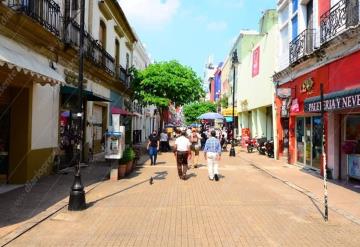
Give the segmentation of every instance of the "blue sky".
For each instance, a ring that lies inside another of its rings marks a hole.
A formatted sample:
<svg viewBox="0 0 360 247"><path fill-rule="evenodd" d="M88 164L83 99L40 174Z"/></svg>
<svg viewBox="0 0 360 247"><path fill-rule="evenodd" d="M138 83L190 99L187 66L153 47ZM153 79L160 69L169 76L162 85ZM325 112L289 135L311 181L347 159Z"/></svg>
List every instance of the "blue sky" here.
<svg viewBox="0 0 360 247"><path fill-rule="evenodd" d="M258 24L263 10L274 8L276 7L276 0L119 0L120 3L130 23L134 28L153 60L159 61L175 59L184 64L190 66L202 77L204 70L204 65L209 55L213 55L215 65L224 60L237 36L240 30L245 29L253 29L258 30Z"/></svg>

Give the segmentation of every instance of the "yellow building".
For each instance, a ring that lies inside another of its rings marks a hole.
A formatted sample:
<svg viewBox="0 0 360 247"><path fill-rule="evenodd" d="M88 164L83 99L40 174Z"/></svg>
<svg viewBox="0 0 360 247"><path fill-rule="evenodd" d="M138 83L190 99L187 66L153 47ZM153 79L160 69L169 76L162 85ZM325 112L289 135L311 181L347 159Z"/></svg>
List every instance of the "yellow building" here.
<svg viewBox="0 0 360 247"><path fill-rule="evenodd" d="M8 1L0 1L0 168L0 183L24 183L48 174L60 163L54 161L61 161L64 166L71 166L72 145L69 137L70 123L77 120L71 117L76 111L79 33L79 18L77 1L63 0L47 1L43 0L35 1L31 4L26 1ZM84 102L85 111L84 132L84 154L86 158L88 151L101 152L100 140L109 123L109 117L114 99L123 104L122 100L130 95L130 76L127 69L132 65L133 46L136 38L118 2L114 0L96 1L86 1L85 25L86 29L85 37Z"/></svg>

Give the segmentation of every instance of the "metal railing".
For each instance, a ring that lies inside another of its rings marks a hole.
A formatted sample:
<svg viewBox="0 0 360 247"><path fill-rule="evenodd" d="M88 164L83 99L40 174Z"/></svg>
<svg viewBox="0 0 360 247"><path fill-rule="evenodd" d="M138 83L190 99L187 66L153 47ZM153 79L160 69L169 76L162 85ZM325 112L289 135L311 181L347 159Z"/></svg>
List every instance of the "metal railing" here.
<svg viewBox="0 0 360 247"><path fill-rule="evenodd" d="M99 41L95 40L89 33L85 31L84 40L84 51L85 55L91 62L100 67L106 70L110 75L115 75L115 60L102 46ZM80 26L76 21L72 20L68 25L66 29L66 36L65 41L77 47L79 46L80 42Z"/></svg>
<svg viewBox="0 0 360 247"><path fill-rule="evenodd" d="M52 0L7 0L8 6L13 9L24 13L38 22L49 31L59 37L60 35L61 20L60 18L61 14L60 10L60 6Z"/></svg>
<svg viewBox="0 0 360 247"><path fill-rule="evenodd" d="M306 29L301 33L292 41L289 44L289 60L290 64L292 64L304 56L312 53L314 49L315 37L315 30L313 29Z"/></svg>
<svg viewBox="0 0 360 247"><path fill-rule="evenodd" d="M326 42L348 28L348 27L357 25L359 22L359 0L340 0L337 4L332 7L325 13L320 17L320 40L321 44Z"/></svg>
<svg viewBox="0 0 360 247"><path fill-rule="evenodd" d="M130 88L130 80L131 82L130 76L125 68L124 68L120 65L117 66L117 71L116 75L119 80L124 84L126 88Z"/></svg>

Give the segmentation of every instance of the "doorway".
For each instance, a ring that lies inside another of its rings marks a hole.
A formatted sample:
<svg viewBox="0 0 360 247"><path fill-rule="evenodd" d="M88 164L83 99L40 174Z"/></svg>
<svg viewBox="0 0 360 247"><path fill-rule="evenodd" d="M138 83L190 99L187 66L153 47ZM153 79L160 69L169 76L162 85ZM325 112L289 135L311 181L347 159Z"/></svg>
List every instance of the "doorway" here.
<svg viewBox="0 0 360 247"><path fill-rule="evenodd" d="M311 167L311 168L320 169L321 164L322 146L322 135L321 116L314 116L310 117L296 117L296 159L298 164Z"/></svg>
<svg viewBox="0 0 360 247"><path fill-rule="evenodd" d="M9 167L9 163L10 131L10 110L8 106L9 105L0 105L0 184L9 182L8 181Z"/></svg>

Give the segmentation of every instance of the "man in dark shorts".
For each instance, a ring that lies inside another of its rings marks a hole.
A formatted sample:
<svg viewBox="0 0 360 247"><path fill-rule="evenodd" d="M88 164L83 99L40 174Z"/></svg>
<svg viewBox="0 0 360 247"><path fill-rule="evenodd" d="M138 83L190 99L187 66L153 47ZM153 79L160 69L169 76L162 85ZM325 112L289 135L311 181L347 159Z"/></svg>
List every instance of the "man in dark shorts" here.
<svg viewBox="0 0 360 247"><path fill-rule="evenodd" d="M186 131L182 131L180 137L177 138L175 142L174 149L174 154L176 158L179 178L183 180L186 180L186 175L188 164L188 159L191 158L191 153L190 148L191 144L189 140L186 136Z"/></svg>
<svg viewBox="0 0 360 247"><path fill-rule="evenodd" d="M155 129L152 134L149 137L147 148L147 150L148 150L151 162L151 165L156 165L157 153L159 149L159 139L157 135L157 131Z"/></svg>

